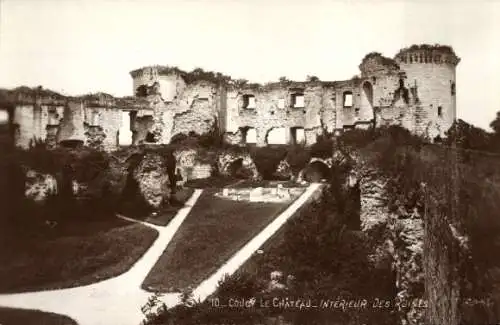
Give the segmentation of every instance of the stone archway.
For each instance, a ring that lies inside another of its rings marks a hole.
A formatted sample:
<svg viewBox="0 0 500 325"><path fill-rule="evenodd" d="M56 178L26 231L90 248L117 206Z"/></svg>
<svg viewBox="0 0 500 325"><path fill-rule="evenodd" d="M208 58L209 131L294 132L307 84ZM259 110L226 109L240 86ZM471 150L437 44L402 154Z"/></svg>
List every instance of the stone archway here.
<svg viewBox="0 0 500 325"><path fill-rule="evenodd" d="M241 133L241 143L244 144L256 144L257 142L257 132L255 128L247 126L243 127L240 127L239 130Z"/></svg>
<svg viewBox="0 0 500 325"><path fill-rule="evenodd" d="M245 177L242 177L243 167L243 158L238 158L229 163L228 168L227 167L229 175L236 178L243 178Z"/></svg>
<svg viewBox="0 0 500 325"><path fill-rule="evenodd" d="M19 124L15 123L14 117L15 107L11 106L6 109L0 109L0 124L1 132L8 136L8 145L12 145L16 143L17 134L20 128Z"/></svg>
<svg viewBox="0 0 500 325"><path fill-rule="evenodd" d="M371 83L367 81L366 80L363 84L363 93L371 106L373 106L373 87Z"/></svg>
<svg viewBox="0 0 500 325"><path fill-rule="evenodd" d="M367 81L365 81L362 85L362 91L361 106L363 113L361 117L363 119L371 119L375 122L376 117L375 112L373 105L373 87L371 83Z"/></svg>
<svg viewBox="0 0 500 325"><path fill-rule="evenodd" d="M288 144L290 139L289 129L284 127L274 127L267 130L265 138L265 143L268 144Z"/></svg>
<svg viewBox="0 0 500 325"><path fill-rule="evenodd" d="M220 153L217 159L217 169L220 174L226 176L238 178L243 178L252 179L256 180L261 178L255 164L252 159L249 153L235 152L231 150L227 150Z"/></svg>
<svg viewBox="0 0 500 325"><path fill-rule="evenodd" d="M311 182L319 182L330 179L331 175L331 168L324 162L320 160L314 160L307 165L304 169L302 173L302 177L304 181Z"/></svg>

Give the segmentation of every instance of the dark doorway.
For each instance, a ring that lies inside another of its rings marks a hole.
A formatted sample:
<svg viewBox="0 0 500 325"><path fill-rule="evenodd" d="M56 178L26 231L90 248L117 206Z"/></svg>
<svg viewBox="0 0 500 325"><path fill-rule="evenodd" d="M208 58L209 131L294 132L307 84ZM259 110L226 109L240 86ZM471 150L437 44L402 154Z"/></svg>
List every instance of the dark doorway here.
<svg viewBox="0 0 500 325"><path fill-rule="evenodd" d="M314 161L307 166L304 173L304 179L309 182L320 182L325 179L326 180L330 179L331 173L331 171L329 167L324 163L320 161Z"/></svg>

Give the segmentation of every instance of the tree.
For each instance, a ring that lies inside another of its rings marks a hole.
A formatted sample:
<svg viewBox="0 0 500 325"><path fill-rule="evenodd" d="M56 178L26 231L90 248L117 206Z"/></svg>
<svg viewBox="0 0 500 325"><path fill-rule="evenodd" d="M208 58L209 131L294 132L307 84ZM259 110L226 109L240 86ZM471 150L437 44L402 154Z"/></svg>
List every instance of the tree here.
<svg viewBox="0 0 500 325"><path fill-rule="evenodd" d="M489 126L493 129L494 133L500 135L500 112L499 110L496 114L496 116L495 120L492 121Z"/></svg>
<svg viewBox="0 0 500 325"><path fill-rule="evenodd" d="M455 121L450 128L446 133L446 139L445 144L450 145L454 144L458 147L462 149L485 150L489 150L491 147L491 134L480 128L474 126L460 119Z"/></svg>
<svg viewBox="0 0 500 325"><path fill-rule="evenodd" d="M496 113L496 117L489 125L493 131L493 133L491 137L491 148L489 148L493 151L500 151L500 111Z"/></svg>
<svg viewBox="0 0 500 325"><path fill-rule="evenodd" d="M290 81L287 77L283 76L279 78L279 82L282 83L288 83Z"/></svg>
<svg viewBox="0 0 500 325"><path fill-rule="evenodd" d="M234 81L234 84L238 87L242 87L248 84L248 80L244 79L238 79Z"/></svg>
<svg viewBox="0 0 500 325"><path fill-rule="evenodd" d="M313 76L309 75L306 78L307 82L317 82L321 80L316 76Z"/></svg>

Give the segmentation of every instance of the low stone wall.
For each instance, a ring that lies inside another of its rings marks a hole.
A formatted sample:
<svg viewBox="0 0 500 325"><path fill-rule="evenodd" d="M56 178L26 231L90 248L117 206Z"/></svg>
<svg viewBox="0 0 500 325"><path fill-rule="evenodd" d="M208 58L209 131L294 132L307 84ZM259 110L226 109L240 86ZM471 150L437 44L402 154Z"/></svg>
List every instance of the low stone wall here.
<svg viewBox="0 0 500 325"><path fill-rule="evenodd" d="M221 198L239 201L258 202L285 202L290 201L294 199L304 192L304 188L286 188L279 185L275 187L238 188L225 188L220 192L215 195Z"/></svg>

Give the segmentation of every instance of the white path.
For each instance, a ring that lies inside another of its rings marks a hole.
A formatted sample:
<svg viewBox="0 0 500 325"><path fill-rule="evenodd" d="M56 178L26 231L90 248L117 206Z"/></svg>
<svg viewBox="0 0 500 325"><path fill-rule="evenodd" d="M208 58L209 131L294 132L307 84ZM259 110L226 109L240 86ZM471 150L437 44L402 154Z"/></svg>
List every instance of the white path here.
<svg viewBox="0 0 500 325"><path fill-rule="evenodd" d="M159 234L157 239L144 255L126 272L114 278L81 287L47 291L0 295L0 306L25 309L33 309L67 315L77 321L79 325L111 325L115 324L126 325L138 325L143 318L140 307L144 305L151 294L141 289L141 285L147 275L159 258L177 230L182 223L201 194L203 190L195 190L192 196L186 203L185 207L181 208L167 227L159 227L140 221L144 225L156 229ZM164 296L166 303L170 304L178 299L178 294ZM135 220L120 216L124 219L135 222Z"/></svg>
<svg viewBox="0 0 500 325"><path fill-rule="evenodd" d="M74 288L58 290L16 294L0 295L0 306L25 309L33 309L66 315L77 321L79 325L139 325L143 318L140 309L152 294L141 289L141 285L147 275L157 261L179 227L182 223L201 194L203 190L196 190L191 198L186 202L186 206L179 211L174 219L164 228L141 222L145 225L154 228L159 232L159 236L151 247L131 269L120 276L91 285ZM257 250L306 202L314 195L318 195L321 184L311 184L304 193L262 231L252 239L216 272L198 286L193 292L196 300L204 300L217 289L218 282L227 274L232 274L251 257L253 253ZM179 303L180 295L173 293L164 295L160 298L167 306L171 307ZM121 218L137 222L128 218L120 216Z"/></svg>

